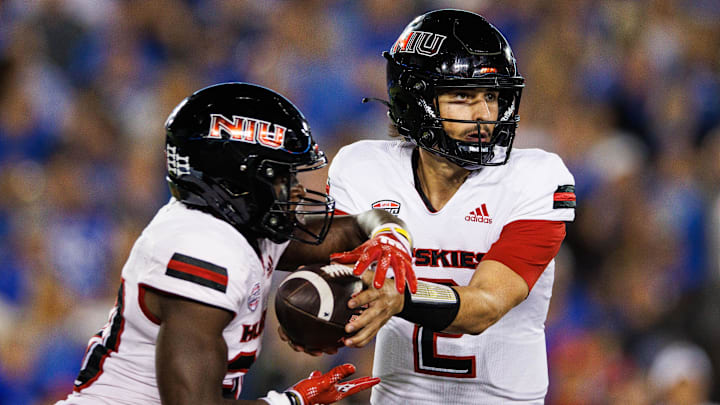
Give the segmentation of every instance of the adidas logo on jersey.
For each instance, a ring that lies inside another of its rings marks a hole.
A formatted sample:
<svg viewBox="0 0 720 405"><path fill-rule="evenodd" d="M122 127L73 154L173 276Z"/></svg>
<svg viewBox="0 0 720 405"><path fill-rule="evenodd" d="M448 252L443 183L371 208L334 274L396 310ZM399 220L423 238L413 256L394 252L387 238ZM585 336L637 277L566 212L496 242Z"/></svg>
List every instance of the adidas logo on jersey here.
<svg viewBox="0 0 720 405"><path fill-rule="evenodd" d="M489 216L487 209L486 204L482 204L481 206L470 212L465 217L465 221L471 222L475 222L491 224L493 220Z"/></svg>

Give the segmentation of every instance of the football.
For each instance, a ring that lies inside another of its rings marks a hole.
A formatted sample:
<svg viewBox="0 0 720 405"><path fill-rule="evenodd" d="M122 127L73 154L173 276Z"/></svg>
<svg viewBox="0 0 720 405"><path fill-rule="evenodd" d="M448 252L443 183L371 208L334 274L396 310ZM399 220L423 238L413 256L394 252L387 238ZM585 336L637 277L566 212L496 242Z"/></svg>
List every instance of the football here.
<svg viewBox="0 0 720 405"><path fill-rule="evenodd" d="M363 286L359 278L352 273L352 268L338 264L328 265L305 265L287 276L278 287L275 300L275 310L279 323L290 340L295 344L312 351L343 347L342 338L352 336L344 332L344 327L354 316L359 315L360 310L347 308L347 303L353 294L361 291Z"/></svg>

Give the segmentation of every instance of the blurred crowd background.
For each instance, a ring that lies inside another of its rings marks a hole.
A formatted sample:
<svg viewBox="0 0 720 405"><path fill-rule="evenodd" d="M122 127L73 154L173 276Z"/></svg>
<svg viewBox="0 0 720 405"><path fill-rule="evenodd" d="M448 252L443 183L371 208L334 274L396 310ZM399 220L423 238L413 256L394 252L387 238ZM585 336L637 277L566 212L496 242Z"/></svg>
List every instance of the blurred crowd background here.
<svg viewBox="0 0 720 405"><path fill-rule="evenodd" d="M436 8L464 8L486 16L509 38L526 81L516 147L540 147L560 154L576 177L578 202L577 217L559 254L555 287L547 325L550 384L547 404L697 404L720 401L720 2L716 0L468 0L464 1L350 0L150 0L0 0L0 404L48 404L69 394L89 337L105 323L117 291L121 268L136 237L169 195L164 178L164 119L181 99L200 88L220 81L251 81L288 95L307 116L319 145L332 157L342 145L364 138L385 139L389 122L381 105L360 103L363 96L385 98L384 58L380 57L414 16ZM255 398L272 389L283 389L317 368L324 370L342 361L356 362L360 374L370 374L373 349L342 350L338 355L315 358L292 351L277 338L275 317L270 308L263 352L245 380L243 398ZM322 190L326 170L304 181ZM367 403L365 394L344 403Z"/></svg>

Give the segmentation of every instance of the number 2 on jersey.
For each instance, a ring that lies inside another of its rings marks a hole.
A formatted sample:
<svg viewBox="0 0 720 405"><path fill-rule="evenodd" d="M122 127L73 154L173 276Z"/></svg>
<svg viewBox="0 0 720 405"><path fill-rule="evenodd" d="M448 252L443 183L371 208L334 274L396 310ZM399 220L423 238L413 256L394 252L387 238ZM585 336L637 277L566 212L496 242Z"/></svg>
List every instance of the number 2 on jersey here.
<svg viewBox="0 0 720 405"><path fill-rule="evenodd" d="M458 338L462 337L462 334L453 334L436 332L415 324L413 334L414 369L417 373L459 378L476 378L476 361L475 356L455 356L439 354L437 350L437 343L438 339ZM421 278L422 280L451 286L457 284L452 280L444 279L442 280Z"/></svg>

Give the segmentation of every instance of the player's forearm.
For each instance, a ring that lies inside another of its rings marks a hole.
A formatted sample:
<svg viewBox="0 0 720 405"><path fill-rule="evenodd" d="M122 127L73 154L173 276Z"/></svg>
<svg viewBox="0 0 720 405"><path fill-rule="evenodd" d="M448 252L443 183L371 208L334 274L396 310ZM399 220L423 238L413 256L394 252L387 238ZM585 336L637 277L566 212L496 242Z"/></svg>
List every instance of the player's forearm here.
<svg viewBox="0 0 720 405"><path fill-rule="evenodd" d="M359 234L367 235L366 240L376 228L383 224L388 223L398 224L401 227L406 228L404 221L403 221L387 211L378 209L374 209L358 214L357 217L357 223Z"/></svg>
<svg viewBox="0 0 720 405"><path fill-rule="evenodd" d="M446 332L477 334L482 332L500 320L506 313L519 304L527 297L529 290L526 282L514 271L500 262L489 260L480 263L468 286L459 286L453 287L459 296L460 306L457 316L445 330Z"/></svg>
<svg viewBox="0 0 720 405"><path fill-rule="evenodd" d="M497 261L488 260L481 263L476 270L468 286L456 286L452 287L426 282L419 282L416 294L405 294L402 310L397 316L437 331L456 333L479 334L498 321L509 311L527 297L529 290L524 280L508 267Z"/></svg>
<svg viewBox="0 0 720 405"><path fill-rule="evenodd" d="M474 287L450 287L438 284L419 281L417 294L406 293L400 311L397 316L437 331L452 333L477 334L482 332L495 323L510 309L492 294Z"/></svg>
<svg viewBox="0 0 720 405"><path fill-rule="evenodd" d="M449 326L443 330L450 333L479 334L484 331L503 317L510 310L492 294L482 290L468 286L464 287L453 287L457 292L460 298L460 308L455 318Z"/></svg>
<svg viewBox="0 0 720 405"><path fill-rule="evenodd" d="M330 254L351 250L369 239L373 231L379 226L386 223L397 224L401 227L405 227L404 221L383 210L370 210L356 215L340 216L334 218L330 231L322 244L314 246L294 241L287 248L278 265L279 270L293 270L299 265L311 263L328 263ZM309 223L307 227L313 230L316 224Z"/></svg>

